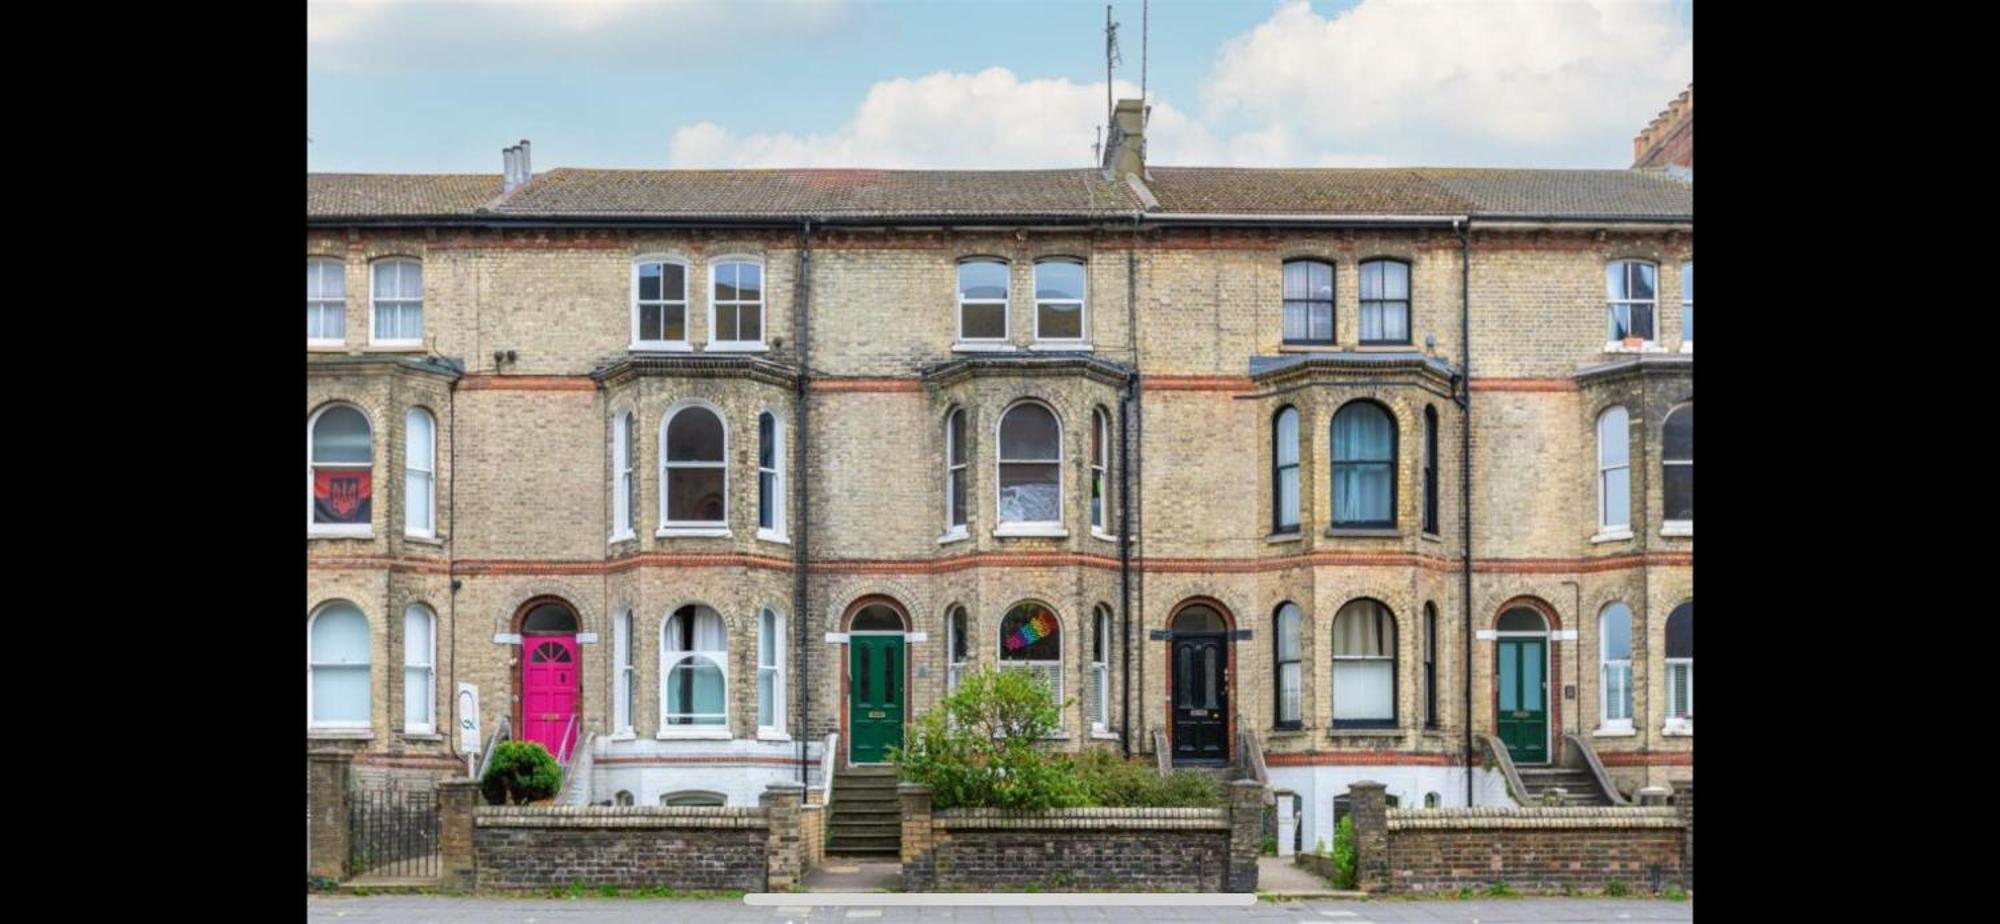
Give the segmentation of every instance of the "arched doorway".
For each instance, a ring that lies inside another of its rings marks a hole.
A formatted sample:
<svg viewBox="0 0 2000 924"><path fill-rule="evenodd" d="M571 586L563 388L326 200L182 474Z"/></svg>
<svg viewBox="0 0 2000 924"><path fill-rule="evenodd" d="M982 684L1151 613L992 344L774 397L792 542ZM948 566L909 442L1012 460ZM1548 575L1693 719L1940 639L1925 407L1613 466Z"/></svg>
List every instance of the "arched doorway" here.
<svg viewBox="0 0 2000 924"><path fill-rule="evenodd" d="M1507 606L1496 623L1495 702L1495 731L1517 764L1541 764L1549 762L1551 737L1549 621L1539 609L1524 603Z"/></svg>
<svg viewBox="0 0 2000 924"><path fill-rule="evenodd" d="M1174 764L1189 766L1226 766L1231 756L1231 669L1233 662L1228 617L1219 605L1204 601L1185 601L1170 619L1168 680L1170 736Z"/></svg>
<svg viewBox="0 0 2000 924"><path fill-rule="evenodd" d="M849 764L885 764L888 750L902 746L908 696L906 634L909 624L901 606L882 596L856 600L844 618L847 639L847 655L842 679L845 720Z"/></svg>
<svg viewBox="0 0 2000 924"><path fill-rule="evenodd" d="M520 641L519 697L516 706L515 726L520 740L538 742L560 761L566 762L578 735L581 661L577 638L578 624L574 609L558 598L541 598L525 604L515 617Z"/></svg>

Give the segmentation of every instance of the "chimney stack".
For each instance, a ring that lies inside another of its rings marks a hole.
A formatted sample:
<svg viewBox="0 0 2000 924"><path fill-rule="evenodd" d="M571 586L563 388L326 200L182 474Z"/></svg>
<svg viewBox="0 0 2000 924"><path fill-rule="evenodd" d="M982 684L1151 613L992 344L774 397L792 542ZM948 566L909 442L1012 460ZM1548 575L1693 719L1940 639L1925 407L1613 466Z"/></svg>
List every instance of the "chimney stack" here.
<svg viewBox="0 0 2000 924"><path fill-rule="evenodd" d="M1144 128L1149 116L1148 107L1139 99L1125 99L1117 101L1104 149L1102 165L1108 176L1115 178L1136 174L1146 180Z"/></svg>
<svg viewBox="0 0 2000 924"><path fill-rule="evenodd" d="M532 173L530 155L530 143L528 139L522 139L517 146L517 185L524 184L532 178Z"/></svg>
<svg viewBox="0 0 2000 924"><path fill-rule="evenodd" d="M516 147L510 146L503 148L503 191L511 191L516 185Z"/></svg>
<svg viewBox="0 0 2000 924"><path fill-rule="evenodd" d="M517 145L503 148L503 192L512 190L528 181L532 176L530 157L530 142L523 138Z"/></svg>
<svg viewBox="0 0 2000 924"><path fill-rule="evenodd" d="M1692 83L1634 138L1634 168L1681 168L1692 169Z"/></svg>

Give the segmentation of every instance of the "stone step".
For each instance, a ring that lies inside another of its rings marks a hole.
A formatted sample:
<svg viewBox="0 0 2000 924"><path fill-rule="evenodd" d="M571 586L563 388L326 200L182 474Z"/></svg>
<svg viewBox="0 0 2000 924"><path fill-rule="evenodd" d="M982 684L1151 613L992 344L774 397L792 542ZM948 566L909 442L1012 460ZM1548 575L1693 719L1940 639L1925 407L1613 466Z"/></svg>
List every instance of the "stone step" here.
<svg viewBox="0 0 2000 924"><path fill-rule="evenodd" d="M826 846L827 853L843 855L864 852L873 853L899 854L901 847L899 838L891 837L844 835L830 838Z"/></svg>

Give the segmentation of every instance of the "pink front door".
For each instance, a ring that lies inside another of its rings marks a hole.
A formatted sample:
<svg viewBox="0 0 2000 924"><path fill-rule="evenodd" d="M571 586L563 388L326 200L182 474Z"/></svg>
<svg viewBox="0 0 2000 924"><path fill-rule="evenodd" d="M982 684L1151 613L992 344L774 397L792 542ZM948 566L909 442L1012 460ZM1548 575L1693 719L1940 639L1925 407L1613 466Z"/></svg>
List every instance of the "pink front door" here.
<svg viewBox="0 0 2000 924"><path fill-rule="evenodd" d="M569 745L574 741L576 730L570 723L575 715L579 689L578 650L575 635L557 636L525 636L522 642L527 656L523 665L522 688L522 739L540 743L559 759L566 759Z"/></svg>

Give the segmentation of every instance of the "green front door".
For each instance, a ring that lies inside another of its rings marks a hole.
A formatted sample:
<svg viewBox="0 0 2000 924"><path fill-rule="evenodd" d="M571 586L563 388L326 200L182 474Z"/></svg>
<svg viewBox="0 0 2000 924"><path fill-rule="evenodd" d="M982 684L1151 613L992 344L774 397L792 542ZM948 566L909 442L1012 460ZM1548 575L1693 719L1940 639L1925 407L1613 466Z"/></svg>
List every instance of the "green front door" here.
<svg viewBox="0 0 2000 924"><path fill-rule="evenodd" d="M1502 637L1498 640L1497 669L1498 697L1497 732L1516 763L1538 764L1547 762L1547 685L1545 675L1546 639L1537 637L1517 638Z"/></svg>
<svg viewBox="0 0 2000 924"><path fill-rule="evenodd" d="M851 635L849 642L849 726L851 735L850 762L857 764L884 763L886 749L903 744L904 678L904 638L900 635Z"/></svg>

